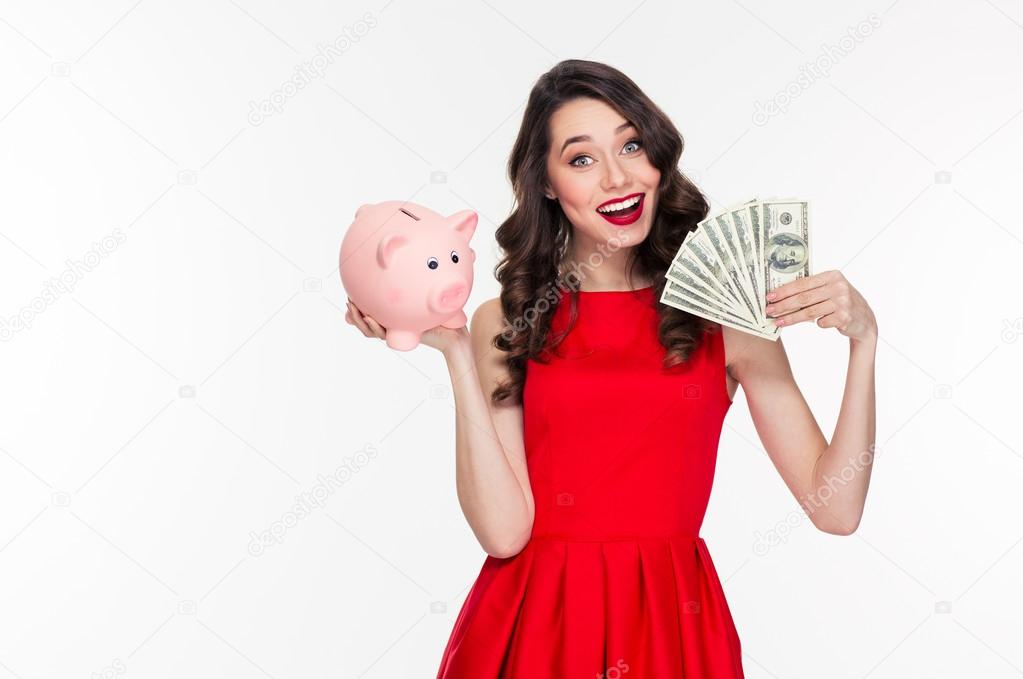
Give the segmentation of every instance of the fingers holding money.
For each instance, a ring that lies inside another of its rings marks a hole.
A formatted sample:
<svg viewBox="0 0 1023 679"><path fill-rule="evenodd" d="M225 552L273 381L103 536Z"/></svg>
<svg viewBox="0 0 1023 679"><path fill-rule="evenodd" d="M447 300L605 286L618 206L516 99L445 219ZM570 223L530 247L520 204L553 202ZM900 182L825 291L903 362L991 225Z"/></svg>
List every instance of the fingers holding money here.
<svg viewBox="0 0 1023 679"><path fill-rule="evenodd" d="M810 210L808 201L794 198L759 200L755 198L700 221L687 235L665 274L669 281L662 294L661 302L696 315L709 314L709 318L773 340L778 337L778 325L791 324L792 318L785 323L775 323L775 317L794 313L826 300L827 296L799 294L827 282L810 276ZM784 300L784 305L767 303Z"/></svg>
<svg viewBox="0 0 1023 679"><path fill-rule="evenodd" d="M837 304L830 298L827 298L822 301L805 308L800 309L776 318L774 322L776 326L790 326L803 321L812 321L835 312L838 308Z"/></svg>
<svg viewBox="0 0 1023 679"><path fill-rule="evenodd" d="M821 302L833 296L832 292L822 277L818 274L793 281L777 288L768 295L768 299L778 300L766 306L765 310L768 316L775 317L782 317L793 312Z"/></svg>
<svg viewBox="0 0 1023 679"><path fill-rule="evenodd" d="M830 270L793 281L777 287L768 295L768 299L775 302L766 307L766 313L774 319L777 326L788 326L805 321L815 320L820 328L834 328L851 339L873 341L877 335L877 324L873 313L863 296L854 288L839 270Z"/></svg>
<svg viewBox="0 0 1023 679"><path fill-rule="evenodd" d="M840 273L836 269L798 278L776 287L769 292L766 296L767 301L772 302L776 302L805 291L820 287L836 281L841 277Z"/></svg>

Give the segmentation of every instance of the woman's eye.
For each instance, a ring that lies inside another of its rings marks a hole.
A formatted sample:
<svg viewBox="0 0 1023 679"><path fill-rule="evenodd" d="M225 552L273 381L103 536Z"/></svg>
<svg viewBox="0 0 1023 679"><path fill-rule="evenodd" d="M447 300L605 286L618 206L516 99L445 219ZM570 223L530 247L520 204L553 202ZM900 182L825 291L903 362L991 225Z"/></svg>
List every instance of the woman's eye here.
<svg viewBox="0 0 1023 679"><path fill-rule="evenodd" d="M439 261L434 257L429 257L427 261L427 266L431 269L436 269L439 265Z"/></svg>
<svg viewBox="0 0 1023 679"><path fill-rule="evenodd" d="M589 166L592 162L592 158L586 155L580 155L573 159L569 164L576 167L582 167ZM643 147L642 140L636 139L632 139L622 148L626 150L629 146L633 146L637 147L635 151L631 152L636 152ZM591 163L578 164L575 162L584 158L591 159Z"/></svg>
<svg viewBox="0 0 1023 679"><path fill-rule="evenodd" d="M638 139L634 139L627 142L626 147L626 148L631 145L634 145L638 147L638 148L642 148L642 142Z"/></svg>
<svg viewBox="0 0 1023 679"><path fill-rule="evenodd" d="M450 254L451 259L453 263L458 263L459 259L459 257L456 251L452 251Z"/></svg>

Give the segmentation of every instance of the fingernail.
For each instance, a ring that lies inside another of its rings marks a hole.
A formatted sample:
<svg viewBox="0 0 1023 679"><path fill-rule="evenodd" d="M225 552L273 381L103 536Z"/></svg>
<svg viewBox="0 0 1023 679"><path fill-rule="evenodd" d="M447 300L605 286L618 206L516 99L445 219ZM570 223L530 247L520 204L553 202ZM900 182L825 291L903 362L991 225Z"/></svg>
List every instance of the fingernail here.
<svg viewBox="0 0 1023 679"><path fill-rule="evenodd" d="M767 294L766 299L773 301L776 297L776 293L772 292L771 292Z"/></svg>

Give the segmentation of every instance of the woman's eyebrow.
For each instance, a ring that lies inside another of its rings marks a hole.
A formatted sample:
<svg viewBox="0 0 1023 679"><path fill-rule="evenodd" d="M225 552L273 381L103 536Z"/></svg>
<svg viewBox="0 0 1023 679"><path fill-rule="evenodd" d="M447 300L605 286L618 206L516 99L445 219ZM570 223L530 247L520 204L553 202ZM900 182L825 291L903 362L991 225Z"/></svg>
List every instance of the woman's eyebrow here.
<svg viewBox="0 0 1023 679"><path fill-rule="evenodd" d="M572 137L565 140L560 151L562 154L567 146L573 143L585 141L592 141L592 137L588 135L580 135ZM615 135L619 134L627 128L633 127L632 122L627 121L615 129Z"/></svg>

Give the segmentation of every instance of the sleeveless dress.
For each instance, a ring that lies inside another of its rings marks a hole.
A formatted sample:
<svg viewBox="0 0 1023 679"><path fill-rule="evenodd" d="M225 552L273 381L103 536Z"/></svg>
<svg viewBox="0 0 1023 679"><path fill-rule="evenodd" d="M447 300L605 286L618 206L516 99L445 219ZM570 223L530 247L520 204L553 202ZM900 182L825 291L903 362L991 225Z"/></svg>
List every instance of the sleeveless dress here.
<svg viewBox="0 0 1023 679"><path fill-rule="evenodd" d="M653 286L632 291L580 291L576 324L560 346L527 363L523 397L524 443L530 482L536 505L531 539L520 552L506 559L488 556L457 617L441 661L437 679L507 679L576 678L581 679L742 678L741 646L725 596L706 544L699 534L711 491L723 418L732 403L727 393L723 339L720 330L708 331L687 361L665 371L661 366L664 350L657 340L657 301ZM566 292L557 305L548 339L567 326L570 300Z"/></svg>

